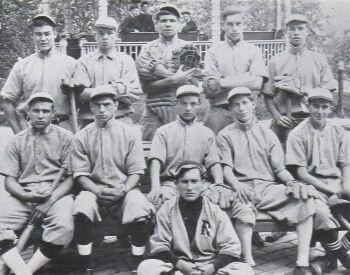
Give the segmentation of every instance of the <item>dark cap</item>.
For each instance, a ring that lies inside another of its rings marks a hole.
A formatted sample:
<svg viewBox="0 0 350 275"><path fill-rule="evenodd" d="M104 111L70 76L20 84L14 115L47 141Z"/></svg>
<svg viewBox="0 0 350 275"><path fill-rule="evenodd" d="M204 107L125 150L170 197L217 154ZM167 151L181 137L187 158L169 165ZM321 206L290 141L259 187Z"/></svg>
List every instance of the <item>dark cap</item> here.
<svg viewBox="0 0 350 275"><path fill-rule="evenodd" d="M97 97L102 96L111 96L116 97L116 93L113 87L112 86L107 84L108 85L102 85L95 88L91 88L90 101Z"/></svg>
<svg viewBox="0 0 350 275"><path fill-rule="evenodd" d="M26 102L26 105L29 106L32 102L37 100L40 99L44 99L49 101L53 103L53 104L55 103L54 99L50 93L46 92L39 92L31 95Z"/></svg>
<svg viewBox="0 0 350 275"><path fill-rule="evenodd" d="M46 14L39 14L37 15L32 18L32 22L34 23L35 21L40 20L47 22L49 25L54 27L58 25L57 24L55 20L50 16Z"/></svg>
<svg viewBox="0 0 350 275"><path fill-rule="evenodd" d="M158 13L162 11L166 11L178 17L178 18L180 17L180 13L178 9L175 6L171 5L164 5L160 7Z"/></svg>
<svg viewBox="0 0 350 275"><path fill-rule="evenodd" d="M304 23L308 23L308 21L306 17L304 15L300 14L293 14L291 15L287 18L285 23L287 26L292 23L297 22Z"/></svg>

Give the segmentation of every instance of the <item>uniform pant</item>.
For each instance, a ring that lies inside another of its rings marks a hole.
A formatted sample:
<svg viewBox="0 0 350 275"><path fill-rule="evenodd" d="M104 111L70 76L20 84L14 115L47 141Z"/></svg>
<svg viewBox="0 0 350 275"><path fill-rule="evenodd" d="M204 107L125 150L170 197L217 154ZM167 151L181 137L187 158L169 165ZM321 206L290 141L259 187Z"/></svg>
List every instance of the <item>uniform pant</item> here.
<svg viewBox="0 0 350 275"><path fill-rule="evenodd" d="M69 244L73 237L73 218L72 213L73 199L73 195L67 195L58 200L51 206L42 222L43 233L42 238L43 241L56 245L65 246ZM6 192L1 195L0 200L0 232L7 230L11 230L16 231L22 229L28 221L34 207L33 203L25 203L13 197Z"/></svg>
<svg viewBox="0 0 350 275"><path fill-rule="evenodd" d="M271 121L271 125L270 127L271 129L277 136L282 145L283 149L286 150L286 144L287 138L289 134L295 127L301 123L304 119L295 119L295 122L292 128L288 128L281 126L280 127L274 119Z"/></svg>
<svg viewBox="0 0 350 275"><path fill-rule="evenodd" d="M148 260L142 261L137 270L137 274L140 275L155 275L168 274L166 273L162 273L163 269L164 271L164 264L166 263L160 260L150 259ZM248 264L239 262L234 262L220 269L220 271L225 271L225 273L223 274L230 275L252 275L255 273L252 269ZM179 275L184 274L179 271L175 271L174 275Z"/></svg>
<svg viewBox="0 0 350 275"><path fill-rule="evenodd" d="M108 211L114 214L121 218L122 224L127 224L135 222L142 220L151 215L153 211L153 207L148 201L146 197L138 189L134 189L129 191L121 201L119 205L114 206ZM101 222L102 220L100 211L101 209L97 202L97 198L95 194L91 192L87 191L81 191L77 197L74 203L73 212L74 215L80 214L84 214L90 221L95 222Z"/></svg>
<svg viewBox="0 0 350 275"><path fill-rule="evenodd" d="M161 126L167 124L176 120L177 113L175 105L154 107L150 107L146 105L141 119L142 131L142 140L148 141L152 140L157 129Z"/></svg>
<svg viewBox="0 0 350 275"><path fill-rule="evenodd" d="M203 121L204 126L206 126L212 130L215 134L217 134L224 128L230 124L233 123L234 119L232 113L226 105L218 105L218 106L210 104Z"/></svg>

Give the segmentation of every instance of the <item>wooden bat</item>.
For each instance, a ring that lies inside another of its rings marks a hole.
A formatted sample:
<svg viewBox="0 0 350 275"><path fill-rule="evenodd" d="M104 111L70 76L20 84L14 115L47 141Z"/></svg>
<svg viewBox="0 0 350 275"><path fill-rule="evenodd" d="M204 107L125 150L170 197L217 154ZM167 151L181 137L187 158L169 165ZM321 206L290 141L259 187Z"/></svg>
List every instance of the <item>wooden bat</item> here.
<svg viewBox="0 0 350 275"><path fill-rule="evenodd" d="M77 115L76 106L75 93L73 89L69 96L70 101L71 113L72 117L72 121L73 133L75 134L78 130L78 119Z"/></svg>

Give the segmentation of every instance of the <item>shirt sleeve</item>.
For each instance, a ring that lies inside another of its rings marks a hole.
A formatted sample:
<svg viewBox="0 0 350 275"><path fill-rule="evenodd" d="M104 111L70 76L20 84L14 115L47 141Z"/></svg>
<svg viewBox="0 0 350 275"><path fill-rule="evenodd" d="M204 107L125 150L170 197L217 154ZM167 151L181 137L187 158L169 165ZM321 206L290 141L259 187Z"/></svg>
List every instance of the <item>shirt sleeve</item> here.
<svg viewBox="0 0 350 275"><path fill-rule="evenodd" d="M66 169L67 172L65 173L70 175L72 174L72 170L71 155L73 151L73 137L70 135L64 139L63 144L61 158L62 167Z"/></svg>
<svg viewBox="0 0 350 275"><path fill-rule="evenodd" d="M285 165L284 152L281 144L278 138L275 133L272 132L272 130L269 130L270 134L269 142L270 142L269 150L270 160L270 164L274 174L278 174L280 172L285 169Z"/></svg>
<svg viewBox="0 0 350 275"><path fill-rule="evenodd" d="M84 56L77 61L77 65L76 65L72 80L72 85L74 86L78 86L91 87L92 83L91 77L90 77L88 69L88 66L85 61L86 60Z"/></svg>
<svg viewBox="0 0 350 275"><path fill-rule="evenodd" d="M268 72L268 80L265 84L262 90L262 93L266 95L273 96L275 96L276 92L276 89L273 84L274 84L274 79L276 75L275 65L274 60L274 58L273 58L269 61L267 70Z"/></svg>
<svg viewBox="0 0 350 275"><path fill-rule="evenodd" d="M16 137L10 141L5 150L5 151L1 156L0 170L0 174L7 176L10 176L16 178L16 179L20 177L20 151L17 144L16 139Z"/></svg>
<svg viewBox="0 0 350 275"><path fill-rule="evenodd" d="M220 161L220 160L216 144L215 136L214 133L211 132L208 141L207 145L207 149L204 155L204 162L206 169L208 169L214 165L221 162Z"/></svg>
<svg viewBox="0 0 350 275"><path fill-rule="evenodd" d="M90 176L92 171L92 165L87 154L87 152L82 140L77 137L75 137L73 141L74 150L71 157L72 165L73 177L76 178L80 176Z"/></svg>
<svg viewBox="0 0 350 275"><path fill-rule="evenodd" d="M124 70L122 70L121 80L125 85L127 89L127 91L133 94L137 95L142 94L142 91L139 79L134 60L129 56L126 55L125 59Z"/></svg>
<svg viewBox="0 0 350 275"><path fill-rule="evenodd" d="M213 48L210 48L206 53L204 61L204 72L207 77L215 77L220 78L221 76L221 74L218 68L217 57L216 59L215 54Z"/></svg>
<svg viewBox="0 0 350 275"><path fill-rule="evenodd" d="M160 129L157 129L153 139L152 142L151 148L148 160L154 159L158 159L163 165L166 161L166 154L167 150L166 145L166 141L165 132L161 129L163 128L158 128Z"/></svg>
<svg viewBox="0 0 350 275"><path fill-rule="evenodd" d="M251 62L249 69L250 75L254 75L263 77L265 83L268 79L268 75L264 59L263 59L261 50L258 48L256 48L253 54Z"/></svg>
<svg viewBox="0 0 350 275"><path fill-rule="evenodd" d="M23 63L19 60L13 67L1 91L1 97L2 99L6 99L16 103L20 98L23 93L23 77L21 65Z"/></svg>
<svg viewBox="0 0 350 275"><path fill-rule="evenodd" d="M350 136L349 132L343 131L342 130L342 134L339 146L339 153L338 162L340 167L345 167L350 165Z"/></svg>
<svg viewBox="0 0 350 275"><path fill-rule="evenodd" d="M126 158L126 163L127 171L128 175L135 174L144 174L144 171L146 167L143 151L141 136L134 131L133 130L133 134L130 139L127 157Z"/></svg>
<svg viewBox="0 0 350 275"><path fill-rule="evenodd" d="M306 149L304 145L303 139L298 135L294 134L293 131L288 135L286 146L286 165L302 167L307 167L307 154Z"/></svg>
<svg viewBox="0 0 350 275"><path fill-rule="evenodd" d="M216 142L220 159L222 164L230 166L232 169L233 167L233 157L234 152L231 149L229 138L222 133L219 133L216 139Z"/></svg>
<svg viewBox="0 0 350 275"><path fill-rule="evenodd" d="M154 72L154 70L159 61L159 57L156 55L155 51L152 50L153 46L149 44L145 44L147 45L143 45L137 59L136 60L136 68L139 76L141 80L146 80L151 79L155 77Z"/></svg>
<svg viewBox="0 0 350 275"><path fill-rule="evenodd" d="M331 91L333 91L337 89L337 84L335 79L334 78L330 67L325 56L322 56L323 64L322 68L321 69L321 82L320 86L327 89Z"/></svg>

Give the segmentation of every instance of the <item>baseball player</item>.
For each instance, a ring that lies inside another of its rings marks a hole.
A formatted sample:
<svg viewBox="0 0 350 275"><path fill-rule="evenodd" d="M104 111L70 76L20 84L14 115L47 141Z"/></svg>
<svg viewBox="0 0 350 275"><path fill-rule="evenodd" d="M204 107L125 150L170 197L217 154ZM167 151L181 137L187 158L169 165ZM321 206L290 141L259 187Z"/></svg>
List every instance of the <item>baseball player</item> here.
<svg viewBox="0 0 350 275"><path fill-rule="evenodd" d="M280 143L275 134L258 123L255 116L255 104L251 90L245 87L238 87L229 92L228 99L232 111L237 121L223 129L217 136L217 144L223 167L224 179L236 192L236 197L231 210L231 216L234 220L234 224L242 245L243 260L251 265L255 264L252 256L251 245L251 238L257 210L265 211L278 220L295 225L298 237L298 252L296 266L293 274L311 274L308 259L313 223L316 229L331 227L336 228L335 222L326 204L319 199L321 195L312 187L297 182L284 166L284 154Z"/></svg>
<svg viewBox="0 0 350 275"><path fill-rule="evenodd" d="M102 221L102 216L108 214L120 215L122 223L126 226L131 237L132 251L135 262L143 255L148 237L146 219L151 215L153 207L137 187L140 177L146 168L140 135L135 128L117 120L113 119L114 112L118 105L115 90L108 85L96 87L90 95L90 106L96 120L77 133L74 140L75 150L72 156L73 175L82 190L76 198L73 211L75 218L75 239L77 243L78 251L87 268L89 268L89 256L91 252L93 223Z"/></svg>
<svg viewBox="0 0 350 275"><path fill-rule="evenodd" d="M21 266L22 270L15 274L32 274L60 253L63 247L69 244L73 236L73 218L72 213L73 197L69 193L73 185L71 170L70 156L72 149L72 134L67 130L51 124L51 120L54 116L54 97L42 91L31 95L27 101L30 126L16 135L9 143L1 161L0 173L5 176L5 188L7 192L0 194L0 233L8 230L17 231L24 227L30 218L42 223L43 233L39 247L26 266L17 262L18 257L11 259L6 257L8 252L16 255L16 248L8 244L0 248L5 250L1 256L10 267L15 269Z"/></svg>
<svg viewBox="0 0 350 275"><path fill-rule="evenodd" d="M62 92L70 82L75 67L76 61L71 57L56 51L54 41L56 34L55 30L56 24L55 20L48 15L40 14L33 18L31 26L32 35L36 50L35 53L15 63L5 84L1 91L0 95L3 100L3 108L7 118L9 125L16 134L28 126L26 119L24 104L32 94L43 91L51 94L55 100L56 111L52 122L70 130L71 130L70 119L70 107L68 99Z"/></svg>
<svg viewBox="0 0 350 275"><path fill-rule="evenodd" d="M92 122L94 117L89 108L89 100L91 89L103 85L109 84L115 89L117 93L124 96L119 98L119 106L114 117L132 125L131 115L133 112L131 108L132 103L139 99L138 95L142 93L134 61L130 56L123 53L117 52L114 46L117 36L117 23L113 18L107 17L97 19L95 23L95 38L99 48L93 52L83 56L79 59L72 82L80 93L79 98L80 107L79 116L82 126L83 127Z"/></svg>
<svg viewBox="0 0 350 275"><path fill-rule="evenodd" d="M229 91L233 88L243 86L248 87L253 90L261 90L263 82L267 80L267 74L261 51L258 47L243 41L244 17L241 11L229 8L223 12L223 29L225 32L225 40L213 45L206 53L204 66L206 77L203 84L205 92L210 104L204 119L204 125L213 130L215 134L228 125L233 122L233 119L227 103L227 96Z"/></svg>
<svg viewBox="0 0 350 275"><path fill-rule="evenodd" d="M266 84L263 90L264 98L267 108L273 119L271 127L280 140L284 148L288 133L299 123L310 114L306 105L306 98L309 90L318 87L322 87L332 91L336 89L336 84L329 66L326 57L319 53L314 52L307 49L306 42L307 36L309 32L307 18L300 14L292 14L286 21L286 28L288 39L288 49L285 51L274 56L270 61L268 66L269 80Z"/></svg>
<svg viewBox="0 0 350 275"><path fill-rule="evenodd" d="M310 117L302 122L290 132L287 142L286 165L296 167L296 173L299 179L306 184L313 186L328 198L328 203L336 214L338 210L346 219L350 219L349 211L350 203L349 199L350 181L350 148L349 137L342 127L335 125L327 119L328 115L332 112L334 100L332 95L327 88L315 88L309 93L308 100L308 106ZM324 246L328 252L326 257L312 264L320 270L318 274L323 274L321 269L330 269L336 267L337 257L347 269L350 269L350 259L346 252L350 249L350 233L347 233L340 242L337 235L337 230L331 230L318 232L318 238Z"/></svg>
<svg viewBox="0 0 350 275"><path fill-rule="evenodd" d="M150 259L141 263L138 269L138 275L159 275L172 270L177 270L185 275L192 274L211 275L216 274L220 275L227 274L233 275L244 274L255 274L250 266L244 263L240 262L240 247L239 240L227 214L221 210L218 206L210 202L208 198L200 196L205 185L203 181L204 169L201 164L191 161L185 161L180 163L175 172L176 184L179 194L167 202L162 206L157 214L155 233L151 236L150 243Z"/></svg>
<svg viewBox="0 0 350 275"><path fill-rule="evenodd" d="M173 6L167 5L160 8L156 16L156 24L160 37L143 46L136 62L137 69L142 83L144 93L146 93L146 106L141 121L143 128L143 140L152 140L156 129L163 125L173 121L176 119L175 95L177 87L188 83L195 74L196 69L183 70L183 67L177 67L173 59L173 53L188 43L186 41L178 39L177 35L180 12Z"/></svg>
<svg viewBox="0 0 350 275"><path fill-rule="evenodd" d="M200 106L200 89L193 85L183 85L178 88L176 92L176 99L177 117L176 121L169 123L158 128L153 139L150 153L148 159L150 163L151 192L147 195L150 201L159 206L165 201L177 194L176 187L174 181L174 173L180 162L186 160L190 160L203 163L206 169L208 169L212 177L206 180L213 181L218 186L223 185L223 179L222 170L215 142L215 135L210 129L197 122L197 116ZM222 206L227 202L222 201Z"/></svg>

